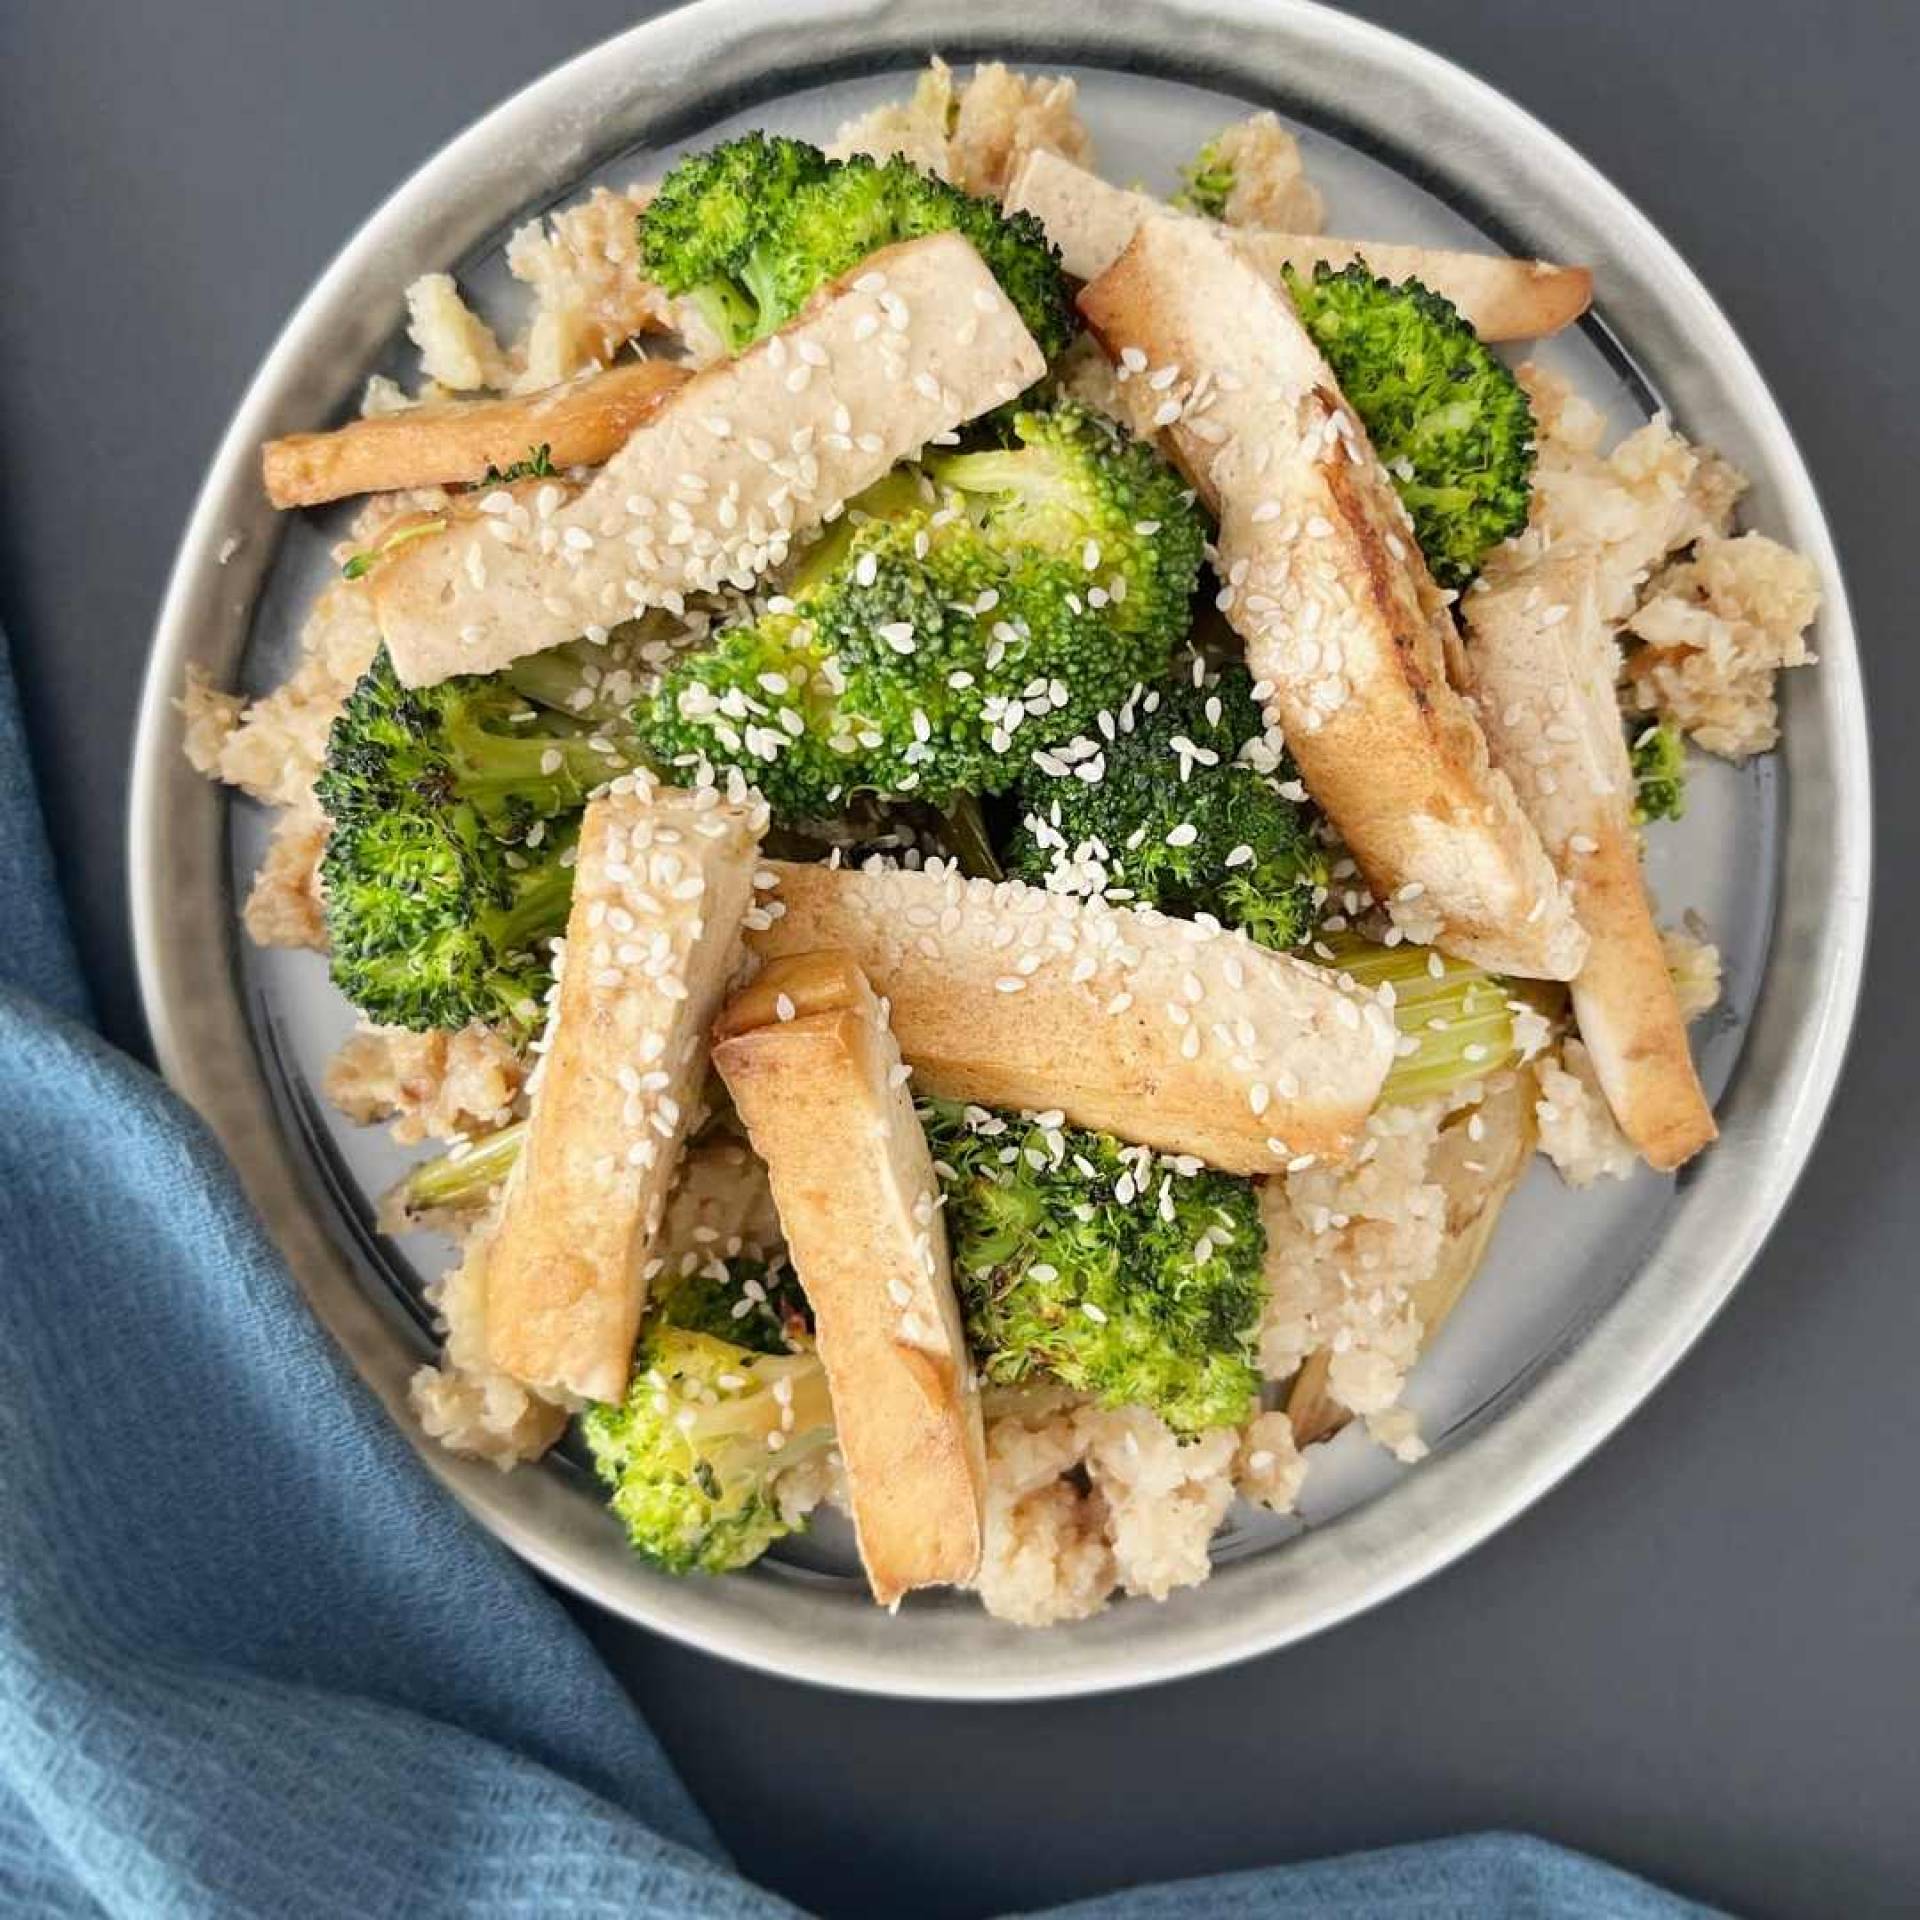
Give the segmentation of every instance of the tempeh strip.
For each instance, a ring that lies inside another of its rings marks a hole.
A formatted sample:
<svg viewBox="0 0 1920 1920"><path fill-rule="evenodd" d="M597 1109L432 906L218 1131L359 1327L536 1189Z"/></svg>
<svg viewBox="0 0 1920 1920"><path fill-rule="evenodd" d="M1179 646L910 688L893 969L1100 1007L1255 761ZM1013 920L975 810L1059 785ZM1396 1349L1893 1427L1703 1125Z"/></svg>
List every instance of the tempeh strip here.
<svg viewBox="0 0 1920 1920"><path fill-rule="evenodd" d="M824 947L848 950L891 1004L893 1031L924 1092L1001 1108L1061 1111L1071 1122L1238 1173L1270 1173L1297 1158L1343 1155L1374 1103L1394 1054L1394 1024L1383 1005L1335 976L1211 926L941 871L858 871L772 862L778 881L770 925L749 935L756 952L773 959Z"/></svg>
<svg viewBox="0 0 1920 1920"><path fill-rule="evenodd" d="M529 1133L502 1197L500 1222L487 1262L486 1341L494 1367L557 1399L616 1401L626 1390L634 1340L656 1258L653 1248L704 1080L708 1028L742 959L741 929L752 898L764 808L728 804L712 789L684 793L632 775L589 804L582 824L574 895L545 1055L535 1076Z"/></svg>
<svg viewBox="0 0 1920 1920"><path fill-rule="evenodd" d="M1044 357L972 245L948 231L887 248L824 289L787 327L681 384L576 498L556 486L523 500L503 490L475 519L408 543L370 576L377 619L402 683L423 686L457 673L494 671L527 654L609 629L649 606L678 610L687 594L750 586L787 557L794 542L924 444L1014 397L1044 372Z"/></svg>
<svg viewBox="0 0 1920 1920"><path fill-rule="evenodd" d="M690 374L667 360L641 360L591 372L543 391L512 398L427 404L359 419L331 432L292 434L266 443L262 456L263 480L270 500L278 509L311 506L358 494L481 482L489 470L507 472L542 451L554 470L601 466Z"/></svg>
<svg viewBox="0 0 1920 1920"><path fill-rule="evenodd" d="M819 951L776 962L728 1006L719 1023L713 1057L768 1173L792 1263L814 1312L820 1356L827 1372L861 1555L876 1601L891 1607L913 1588L971 1581L980 1556L985 1465L978 1400L951 1276L933 1166L885 1011L850 955Z"/></svg>

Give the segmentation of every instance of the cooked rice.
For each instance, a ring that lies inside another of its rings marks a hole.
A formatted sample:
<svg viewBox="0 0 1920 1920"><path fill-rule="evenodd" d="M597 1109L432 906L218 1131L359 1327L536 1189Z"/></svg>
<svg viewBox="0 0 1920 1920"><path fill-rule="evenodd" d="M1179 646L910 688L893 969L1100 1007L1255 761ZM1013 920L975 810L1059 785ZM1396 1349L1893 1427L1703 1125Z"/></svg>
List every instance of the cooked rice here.
<svg viewBox="0 0 1920 1920"><path fill-rule="evenodd" d="M1232 168L1232 185L1226 199L1222 217L1227 225L1265 228L1295 234L1314 235L1323 231L1324 198L1307 177L1297 139L1269 112L1260 112L1223 130L1211 144L1217 158Z"/></svg>
<svg viewBox="0 0 1920 1920"><path fill-rule="evenodd" d="M537 304L525 338L513 351L519 370L512 383L518 392L551 386L591 367L608 365L635 336L663 331L672 324L672 302L641 271L636 217L652 196L652 187L634 185L621 194L598 187L583 201L518 229L507 246L509 271L532 290Z"/></svg>
<svg viewBox="0 0 1920 1920"><path fill-rule="evenodd" d="M1606 419L1559 377L1529 362L1517 370L1533 404L1538 426L1538 455L1529 528L1489 557L1485 573L1496 579L1534 563L1551 548L1592 547L1601 562L1601 609L1611 621L1623 620L1633 610L1641 587L1661 560L1705 535L1724 532L1746 481L1717 456L1691 446L1661 414L1601 454Z"/></svg>
<svg viewBox="0 0 1920 1920"><path fill-rule="evenodd" d="M1636 1153L1615 1119L1601 1088L1589 1053L1580 1039L1568 1038L1557 1053L1538 1063L1540 1091L1535 1110L1540 1132L1540 1146L1569 1186L1583 1188L1602 1178L1625 1179L1639 1164Z"/></svg>
<svg viewBox="0 0 1920 1920"><path fill-rule="evenodd" d="M951 70L937 57L918 78L913 94L906 103L888 103L842 126L827 150L837 158L861 153L880 159L896 154L971 193L1000 200L1024 156L1033 151L1051 152L1086 167L1094 164L1092 138L1076 110L1077 85L1071 78L1021 75L996 62L979 66L967 81L956 85Z"/></svg>
<svg viewBox="0 0 1920 1920"><path fill-rule="evenodd" d="M1639 645L1627 656L1626 673L1631 704L1680 726L1701 748L1737 760L1774 748L1779 737L1775 681L1780 670L1812 663L1804 635L1819 610L1818 574L1808 559L1764 535L1751 532L1735 538L1703 535L1689 558L1665 569L1653 580L1625 630Z"/></svg>
<svg viewBox="0 0 1920 1920"><path fill-rule="evenodd" d="M283 810L274 822L266 852L257 871L243 911L243 922L250 938L261 947L326 951L328 941L319 869L331 826L316 808L300 804Z"/></svg>
<svg viewBox="0 0 1920 1920"><path fill-rule="evenodd" d="M511 381L511 366L491 328L467 306L450 274L430 273L419 277L407 287L408 335L420 352L424 376L456 394L503 388Z"/></svg>
<svg viewBox="0 0 1920 1920"><path fill-rule="evenodd" d="M491 1132L512 1118L526 1077L526 1062L496 1030L476 1025L461 1030L416 1032L364 1023L344 1044L327 1067L323 1087L328 1100L357 1125L390 1122L394 1140L405 1145L427 1139L460 1140Z"/></svg>

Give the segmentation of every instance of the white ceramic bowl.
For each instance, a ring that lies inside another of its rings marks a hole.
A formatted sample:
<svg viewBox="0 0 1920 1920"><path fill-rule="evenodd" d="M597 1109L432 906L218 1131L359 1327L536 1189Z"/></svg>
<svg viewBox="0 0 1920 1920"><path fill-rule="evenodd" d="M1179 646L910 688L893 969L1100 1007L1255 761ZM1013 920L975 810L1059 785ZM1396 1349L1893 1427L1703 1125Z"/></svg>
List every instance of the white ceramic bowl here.
<svg viewBox="0 0 1920 1920"><path fill-rule="evenodd" d="M1696 777L1688 820L1656 837L1655 881L1667 908L1700 907L1727 953L1728 999L1702 1042L1723 1141L1675 1184L1651 1178L1575 1197L1539 1170L1512 1204L1487 1267L1417 1373L1409 1395L1436 1452L1407 1472L1351 1431L1317 1457L1300 1528L1239 1517L1218 1542L1213 1580L1160 1606L1128 1601L1081 1625L1033 1635L991 1621L965 1596L917 1597L896 1619L873 1610L832 1527L729 1580L671 1581L632 1558L586 1475L565 1459L507 1477L427 1448L424 1457L484 1524L556 1581L690 1644L792 1676L877 1692L960 1698L1038 1697L1144 1684L1280 1646L1390 1596L1469 1549L1566 1473L1645 1397L1729 1295L1785 1201L1832 1093L1858 988L1867 915L1869 823L1865 729L1852 630L1829 538L1805 471L1763 382L1711 299L1654 229L1577 155L1497 92L1407 42L1323 8L1280 0L1123 0L1096 10L1025 0L706 0L589 51L501 106L431 160L354 237L292 318L241 405L197 505L165 600L146 689L134 789L132 894L145 1000L165 1071L217 1128L321 1316L407 1430L403 1383L431 1345L418 1291L433 1252L379 1239L369 1204L400 1164L382 1134L355 1134L317 1096L320 1067L351 1022L316 956L256 953L238 935L236 905L264 839L264 819L188 771L170 704L189 662L253 688L279 677L343 514L275 517L256 480L259 442L344 415L370 371L404 370L401 289L419 271L453 267L483 305L507 300L500 247L514 225L601 175L624 183L731 126L760 123L822 138L846 115L903 90L929 51L1074 70L1108 171L1163 184L1208 133L1252 106L1272 106L1300 129L1335 232L1502 247L1596 265L1596 314L1545 353L1626 426L1660 403L1754 477L1746 518L1809 553L1826 577L1817 671L1790 676L1782 754L1742 772L1716 766Z"/></svg>

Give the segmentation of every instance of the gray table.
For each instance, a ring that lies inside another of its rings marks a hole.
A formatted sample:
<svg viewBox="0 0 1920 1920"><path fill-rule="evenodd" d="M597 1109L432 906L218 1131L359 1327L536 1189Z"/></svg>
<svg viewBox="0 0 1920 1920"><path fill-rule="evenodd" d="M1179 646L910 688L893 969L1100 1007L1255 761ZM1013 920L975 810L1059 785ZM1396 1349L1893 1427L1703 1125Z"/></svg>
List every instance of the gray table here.
<svg viewBox="0 0 1920 1920"><path fill-rule="evenodd" d="M1821 485L1851 577L1878 722L1882 933L1851 1073L1805 1185L1757 1270L1675 1381L1575 1479L1480 1553L1403 1601L1306 1646L1202 1681L1074 1705L957 1709L835 1698L739 1672L580 1610L749 1872L823 1911L969 1914L1107 1887L1490 1826L1530 1828L1749 1913L1856 1915L1920 1911L1920 1397L1920 1154L1913 1142L1920 992L1911 955L1920 655L1910 591L1920 454L1915 431L1919 9L1885 0L1562 1L1372 0L1358 9L1456 56L1547 118L1641 203L1705 275L1775 383ZM615 0L179 1L17 0L1 9L0 592L71 903L108 1033L141 1049L122 880L125 769L140 666L169 555L214 439L272 334L322 262L388 188L446 136L525 79L649 9Z"/></svg>

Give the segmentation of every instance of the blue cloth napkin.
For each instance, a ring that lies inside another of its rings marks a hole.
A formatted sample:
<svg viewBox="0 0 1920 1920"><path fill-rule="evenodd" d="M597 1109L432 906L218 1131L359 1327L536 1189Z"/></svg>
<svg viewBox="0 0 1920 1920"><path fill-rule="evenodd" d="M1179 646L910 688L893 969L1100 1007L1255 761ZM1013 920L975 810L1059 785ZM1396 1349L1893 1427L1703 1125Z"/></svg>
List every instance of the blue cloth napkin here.
<svg viewBox="0 0 1920 1920"><path fill-rule="evenodd" d="M0 976L0 1911L28 1914L355 1916L778 1916L797 1910L740 1880L634 1707L553 1598L440 1490L313 1320L208 1132L156 1078L94 1035L39 822L4 644L0 641L0 893L11 915ZM1697 1911L1616 1870L1522 1837L1488 1836L1112 1896L1064 1911L1089 1920L1185 1915L1572 1915L1638 1920Z"/></svg>

